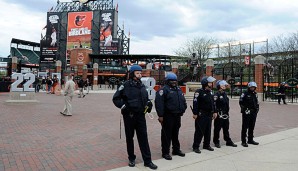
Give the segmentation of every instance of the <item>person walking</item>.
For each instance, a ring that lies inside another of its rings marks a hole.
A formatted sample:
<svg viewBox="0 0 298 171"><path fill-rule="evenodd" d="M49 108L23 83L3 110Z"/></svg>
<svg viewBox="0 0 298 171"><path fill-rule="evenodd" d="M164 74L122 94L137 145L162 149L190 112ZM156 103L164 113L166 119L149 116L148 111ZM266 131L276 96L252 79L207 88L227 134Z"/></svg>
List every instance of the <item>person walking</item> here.
<svg viewBox="0 0 298 171"><path fill-rule="evenodd" d="M207 77L207 76L202 78L201 82L202 88L197 90L194 94L193 105L193 119L195 119L195 127L194 140L192 148L195 153L201 153L199 147L203 137L204 137L203 148L210 151L214 151L214 150L210 145L211 133L211 129L212 119L214 119L217 117L216 108L214 102L213 96L211 93L213 83L216 79L211 76Z"/></svg>
<svg viewBox="0 0 298 171"><path fill-rule="evenodd" d="M171 72L167 72L165 80L165 86L159 89L156 94L155 101L155 106L157 113L159 117L158 120L161 124L162 127L161 132L162 156L164 158L167 160L173 160L169 153L170 151L170 146L172 142L172 155L177 155L183 157L186 155L182 152L180 148L180 143L178 138L179 134L179 130L181 126L181 118L187 109L187 105L186 100L182 91L177 83L177 75Z"/></svg>
<svg viewBox="0 0 298 171"><path fill-rule="evenodd" d="M285 99L286 85L285 87L286 83L285 82L281 82L283 83L280 83L280 85L278 89L278 104L280 104L282 98L283 101L283 104L287 105L285 104L287 104Z"/></svg>
<svg viewBox="0 0 298 171"><path fill-rule="evenodd" d="M47 81L45 77L42 77L42 90L45 91L46 91L46 87Z"/></svg>
<svg viewBox="0 0 298 171"><path fill-rule="evenodd" d="M47 94L51 94L51 93L53 82L51 78L52 77L48 77L47 82Z"/></svg>
<svg viewBox="0 0 298 171"><path fill-rule="evenodd" d="M113 97L113 102L116 107L120 108L122 113L124 122L126 139L128 157L129 161L129 166L134 168L136 156L134 152L134 142L133 138L135 133L136 132L139 145L143 160L144 160L144 166L154 170L158 168L155 164L152 163L151 154L148 139L146 122L145 115L146 112L151 112L152 104L148 97L148 93L144 84L142 84L141 80L142 74L141 76L142 68L138 65L132 65L129 71L129 79L121 85L115 93Z"/></svg>
<svg viewBox="0 0 298 171"><path fill-rule="evenodd" d="M83 98L82 97L84 98L85 96L84 91L83 93L84 89L84 86L85 84L83 79L81 78L78 83L79 91L79 98Z"/></svg>
<svg viewBox="0 0 298 171"><path fill-rule="evenodd" d="M242 117L242 122L241 139L242 143L240 144L244 147L248 147L248 144L258 145L259 143L255 141L254 140L254 131L257 115L259 111L259 104L257 95L256 91L257 85L255 82L249 82L248 85L248 90L242 94L239 100L239 104L241 109ZM248 137L248 142L246 138L247 137ZM247 132L248 132L248 136L247 136Z"/></svg>
<svg viewBox="0 0 298 171"><path fill-rule="evenodd" d="M63 112L60 112L60 114L67 116L72 116L72 107L71 102L74 95L75 89L75 82L74 82L71 74L68 75L68 80L65 84L64 93L65 104L64 107Z"/></svg>
<svg viewBox="0 0 298 171"><path fill-rule="evenodd" d="M233 142L230 137L229 130L229 124L230 126L229 117L229 108L230 110L229 103L229 99L225 91L228 84L225 80L218 80L216 83L216 87L218 90L214 96L214 99L217 111L217 116L215 120L214 118L214 132L213 141L215 145L215 147L219 148L221 147L220 144L219 138L220 130L223 129L223 133L224 139L226 142L226 146L237 147L237 145L233 143Z"/></svg>

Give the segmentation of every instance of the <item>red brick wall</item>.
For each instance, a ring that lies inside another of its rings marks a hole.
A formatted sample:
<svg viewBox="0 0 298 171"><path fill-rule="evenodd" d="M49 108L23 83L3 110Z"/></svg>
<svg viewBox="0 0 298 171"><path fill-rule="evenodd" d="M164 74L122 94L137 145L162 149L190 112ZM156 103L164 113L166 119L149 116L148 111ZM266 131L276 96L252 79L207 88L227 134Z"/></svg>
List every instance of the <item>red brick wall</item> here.
<svg viewBox="0 0 298 171"><path fill-rule="evenodd" d="M207 66L206 71L206 76L212 76L212 71L214 68L214 66Z"/></svg>
<svg viewBox="0 0 298 171"><path fill-rule="evenodd" d="M256 91L259 93L263 93L263 84L264 86L263 79L263 66L265 65L261 64L256 64L255 67L255 82L257 83L257 87Z"/></svg>

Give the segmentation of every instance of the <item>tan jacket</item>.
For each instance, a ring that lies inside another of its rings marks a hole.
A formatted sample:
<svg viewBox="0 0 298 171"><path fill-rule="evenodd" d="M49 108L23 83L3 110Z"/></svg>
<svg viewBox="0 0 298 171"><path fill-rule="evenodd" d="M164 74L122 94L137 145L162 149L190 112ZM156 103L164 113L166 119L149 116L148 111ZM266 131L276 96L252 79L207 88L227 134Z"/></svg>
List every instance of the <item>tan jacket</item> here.
<svg viewBox="0 0 298 171"><path fill-rule="evenodd" d="M75 88L75 82L72 80L68 80L65 85L64 94L66 96L74 96Z"/></svg>

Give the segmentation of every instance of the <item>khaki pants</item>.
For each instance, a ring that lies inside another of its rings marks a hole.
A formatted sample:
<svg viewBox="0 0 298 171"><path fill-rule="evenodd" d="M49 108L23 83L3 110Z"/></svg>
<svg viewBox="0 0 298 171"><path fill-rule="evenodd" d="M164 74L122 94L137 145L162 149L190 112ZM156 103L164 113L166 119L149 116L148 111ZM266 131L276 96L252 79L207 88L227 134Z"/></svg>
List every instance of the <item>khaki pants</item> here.
<svg viewBox="0 0 298 171"><path fill-rule="evenodd" d="M71 103L73 96L66 96L64 97L65 99L65 103L64 108L62 113L64 113L66 115L72 115L72 107Z"/></svg>

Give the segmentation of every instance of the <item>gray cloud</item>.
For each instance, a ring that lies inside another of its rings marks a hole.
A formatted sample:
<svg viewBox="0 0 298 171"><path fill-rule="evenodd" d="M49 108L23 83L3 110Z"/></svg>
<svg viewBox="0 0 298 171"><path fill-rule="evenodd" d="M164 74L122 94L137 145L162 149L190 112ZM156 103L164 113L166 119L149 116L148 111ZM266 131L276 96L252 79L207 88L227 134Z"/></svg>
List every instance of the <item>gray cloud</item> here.
<svg viewBox="0 0 298 171"><path fill-rule="evenodd" d="M56 5L57 0L9 0L10 3L14 3L22 6L26 9L28 9L32 11L43 12L47 12L52 6Z"/></svg>
<svg viewBox="0 0 298 171"><path fill-rule="evenodd" d="M174 48L182 44L185 39L198 36L210 35L217 38L230 37L237 40L238 39L248 38L253 39L262 36L266 37L274 35L278 36L281 33L285 33L293 31L297 31L298 25L297 21L298 11L297 13L298 4L290 0L261 0L253 0L249 1L245 0L165 0L161 1L155 0L114 0L114 5L119 2L119 19L118 23L121 28L124 20L126 35L129 29L133 38L131 44L137 47L131 47L131 49L146 49L142 46L150 47L149 53L155 53L164 50L168 53L170 48ZM37 25L37 19L30 27L32 33L36 32L36 35L25 35L29 37L39 37L40 30L46 22L46 13L52 6L56 6L57 0L10 0L8 1L0 0L0 4L15 4L21 6L18 10L10 13L11 10L2 10L2 15L6 15L5 23L12 23L5 25L4 29L9 30L9 35L4 30L0 31L1 37L12 37L25 39L24 34L20 34L19 26L25 25L26 19L36 16L40 17ZM10 49L5 47L0 49L0 54L3 54ZM0 48L4 43L9 46L10 39L0 42ZM172 47L165 47L170 43ZM163 46L162 50L158 47ZM44 22L41 20L44 16ZM38 39L30 41L38 41ZM170 40L171 42L165 43Z"/></svg>
<svg viewBox="0 0 298 171"><path fill-rule="evenodd" d="M178 16L178 14L174 12L164 11L157 7L155 8L149 8L138 3L134 1L119 1L119 23L123 23L121 22L124 21L126 27L124 28L129 29L130 27L131 32L135 37L146 40L150 39L154 36L162 36L167 37L173 35L177 30L180 24L176 19Z"/></svg>

